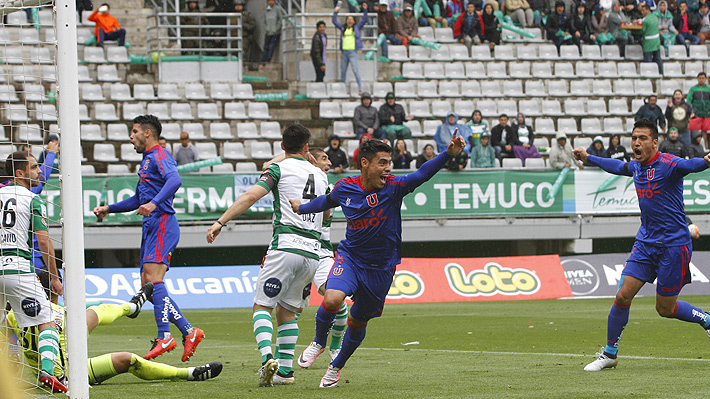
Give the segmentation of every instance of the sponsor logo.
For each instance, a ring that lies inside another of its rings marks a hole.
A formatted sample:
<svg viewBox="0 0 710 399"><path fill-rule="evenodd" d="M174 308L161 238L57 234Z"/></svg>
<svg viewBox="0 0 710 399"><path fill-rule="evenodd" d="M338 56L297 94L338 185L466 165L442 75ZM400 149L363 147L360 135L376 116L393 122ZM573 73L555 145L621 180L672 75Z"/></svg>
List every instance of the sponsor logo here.
<svg viewBox="0 0 710 399"><path fill-rule="evenodd" d="M172 320L178 320L182 318L182 316L172 303L169 297L162 298L164 303L163 308L161 312L161 321L165 323L169 323L172 316Z"/></svg>
<svg viewBox="0 0 710 399"><path fill-rule="evenodd" d="M37 299L28 297L22 300L21 305L23 311L27 316L31 317L35 317L39 315L41 311L41 307L39 302Z"/></svg>
<svg viewBox="0 0 710 399"><path fill-rule="evenodd" d="M302 297L304 300L308 298L310 296L311 292L311 284L309 283L308 285L304 287L303 291L303 295Z"/></svg>
<svg viewBox="0 0 710 399"><path fill-rule="evenodd" d="M708 319L708 314L703 312L698 312L697 310L693 309L692 310L692 315L694 318L698 318L704 322L702 323L706 323Z"/></svg>
<svg viewBox="0 0 710 399"><path fill-rule="evenodd" d="M453 291L463 296L490 296L498 294L509 295L528 295L536 293L539 289L541 285L539 278L535 275L534 271L520 268L515 269L504 267L494 262L485 265L484 270L474 270L466 275L463 267L455 263L450 263L445 266L445 272L449 285Z"/></svg>
<svg viewBox="0 0 710 399"><path fill-rule="evenodd" d="M347 218L347 224L348 228L355 230L367 229L371 227L375 227L387 219L387 216L382 216L384 209L380 209L378 213L376 214L374 209L370 211L372 217L364 217L360 219L353 219Z"/></svg>
<svg viewBox="0 0 710 399"><path fill-rule="evenodd" d="M368 195L366 198L367 202L370 207L374 207L378 205L379 201L377 195L377 193L375 193Z"/></svg>
<svg viewBox="0 0 710 399"><path fill-rule="evenodd" d="M393 278L392 284L387 295L387 299L417 298L424 293L424 282L417 274L407 271L402 270L396 272Z"/></svg>
<svg viewBox="0 0 710 399"><path fill-rule="evenodd" d="M596 269L588 262L580 259L567 259L561 262L564 269L564 272L572 291L573 295L588 295L596 292L600 284L600 276Z"/></svg>
<svg viewBox="0 0 710 399"><path fill-rule="evenodd" d="M282 282L277 278L273 277L268 279L267 279L263 286L263 290L266 295L271 298L275 297L280 293L282 286Z"/></svg>
<svg viewBox="0 0 710 399"><path fill-rule="evenodd" d="M658 187L658 183L653 184L652 186L650 182L648 184L648 188L638 188L636 189L638 198L649 198L649 199L653 198L654 194L656 193L660 193L660 190L654 190Z"/></svg>

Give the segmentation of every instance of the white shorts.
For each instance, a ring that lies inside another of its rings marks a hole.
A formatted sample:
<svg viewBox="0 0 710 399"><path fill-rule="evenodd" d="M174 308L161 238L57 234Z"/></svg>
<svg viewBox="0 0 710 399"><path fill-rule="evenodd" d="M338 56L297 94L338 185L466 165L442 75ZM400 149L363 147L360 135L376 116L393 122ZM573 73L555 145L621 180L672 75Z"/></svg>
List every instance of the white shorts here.
<svg viewBox="0 0 710 399"><path fill-rule="evenodd" d="M334 257L327 257L319 259L318 267L313 279L313 283L318 291L322 285L326 283L329 274L334 264Z"/></svg>
<svg viewBox="0 0 710 399"><path fill-rule="evenodd" d="M254 303L269 308L274 308L278 303L284 308L294 312L299 308L307 307L307 300L310 294L311 284L318 265L318 260L294 253L277 250L268 250L262 264L256 284Z"/></svg>
<svg viewBox="0 0 710 399"><path fill-rule="evenodd" d="M2 316L0 319L4 320L5 314L5 303L9 302L14 312L17 322L19 328L35 326L49 322L53 320L51 305L41 284L35 272L26 274L6 274L0 275L0 302L2 305Z"/></svg>

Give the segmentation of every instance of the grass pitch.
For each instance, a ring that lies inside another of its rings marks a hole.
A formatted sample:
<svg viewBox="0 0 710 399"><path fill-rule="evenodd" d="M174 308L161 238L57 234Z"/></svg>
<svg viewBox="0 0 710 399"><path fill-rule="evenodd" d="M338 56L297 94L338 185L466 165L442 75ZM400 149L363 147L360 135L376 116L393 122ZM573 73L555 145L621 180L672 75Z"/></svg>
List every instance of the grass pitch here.
<svg viewBox="0 0 710 399"><path fill-rule="evenodd" d="M252 332L251 311L247 309L185 311L191 323L204 329L207 336L187 365L197 366L217 359L226 365L218 379L201 382L147 382L125 373L91 389L91 397L121 399L139 397L184 398L408 398L707 398L704 385L710 370L710 343L704 331L697 325L661 318L654 311L654 298L637 298L632 306L630 320L621 343L619 368L595 373L583 372L583 366L594 359L594 353L605 343L607 316L612 299L566 300L387 305L383 317L370 322L364 343L343 369L339 388L319 389L318 384L327 367L327 351L307 371L295 365L296 385L288 387L258 388L256 373L261 364ZM122 319L111 325L98 327L89 339L89 356L116 351L131 351L141 355L147 352L155 330L152 314L147 308L136 320ZM313 339L315 308L306 309L299 322L300 334L296 355ZM180 361L182 345L156 360L177 366L185 365ZM704 309L710 309L710 296L693 296L683 298Z"/></svg>

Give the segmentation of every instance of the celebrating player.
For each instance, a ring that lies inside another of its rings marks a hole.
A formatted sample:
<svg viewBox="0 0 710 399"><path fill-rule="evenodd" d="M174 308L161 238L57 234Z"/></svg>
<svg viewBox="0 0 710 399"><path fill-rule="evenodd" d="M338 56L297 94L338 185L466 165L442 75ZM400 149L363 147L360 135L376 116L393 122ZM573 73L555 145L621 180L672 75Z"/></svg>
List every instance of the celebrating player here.
<svg viewBox="0 0 710 399"><path fill-rule="evenodd" d="M322 212L333 207L341 206L347 220L346 238L339 245L334 265L328 277L324 299L316 314L316 337L300 357L309 366L323 350L328 332L338 311L346 296L353 295L354 300L348 320L348 325L340 352L330 365L320 383L320 387L337 387L343 365L364 339L368 320L381 315L387 293L391 285L395 267L401 262L401 209L403 197L413 191L439 171L451 157L458 155L466 145L465 140L455 130L447 150L424 164L415 173L399 176L391 175L391 146L379 140L373 140L363 143L359 149L359 160L361 164L361 174L356 177L347 177L339 181L328 195L319 197L304 205L296 198L290 201L294 211L303 215Z"/></svg>
<svg viewBox="0 0 710 399"><path fill-rule="evenodd" d="M172 205L175 193L182 183L173 157L157 143L162 129L159 119L152 115L143 115L135 118L130 138L135 150L144 155L138 172L139 178L135 195L116 204L94 207L94 213L100 220L109 213L117 213L138 210L136 214L144 216L140 255L142 283L153 282L154 289L151 301L154 305L154 313L158 329L158 336L152 343L152 348L143 358L151 359L174 349L177 345L170 332L169 322L174 323L182 333L184 349L181 361L186 362L195 352L196 347L204 337L204 331L196 327L192 327L177 305L169 296L163 280L170 263L171 256L179 241L180 230Z"/></svg>
<svg viewBox="0 0 710 399"><path fill-rule="evenodd" d="M257 281L253 310L254 332L262 358L259 386L288 385L295 383L292 367L298 333L295 312L307 304L306 300L310 292L310 286L318 265L320 246L320 233L323 220L323 214L304 216L296 215L289 205L289 198L298 197L308 201L326 193L328 185L326 174L307 161L309 149L310 131L302 125L294 124L284 130L282 145L286 159L270 165L255 185L237 199L209 229L206 239L211 244L228 221L240 215L271 190L274 194L273 239L262 264ZM277 345L277 361L273 356L271 346L273 331L271 312L275 307L278 326Z"/></svg>
<svg viewBox="0 0 710 399"><path fill-rule="evenodd" d="M63 291L63 287L58 277L54 248L48 234L46 206L39 196L31 192L31 188L39 184L40 167L33 156L23 152L13 152L5 162L6 173L13 175L10 183L0 188L0 203L4 205L0 233L2 237L0 244L1 257L0 274L0 303L4 306L7 300L13 309L23 309L14 316L18 327L36 329L39 344L36 348L39 353L40 363L39 382L56 392L67 392L67 387L53 375L53 366L59 352L59 337L48 297L37 279L32 262L32 235L36 236L44 262L48 267L50 275L49 284L54 292L61 295ZM5 315L2 309L0 315Z"/></svg>
<svg viewBox="0 0 710 399"><path fill-rule="evenodd" d="M127 352L115 352L88 359L89 384L98 384L119 374L130 373L144 380L159 380L163 379L200 381L216 377L220 374L223 366L221 362L213 362L204 366L184 368L179 368L146 360L135 354ZM135 318L139 313L144 302L150 297L153 290L153 284L148 281L128 303L122 304L103 304L86 309L87 329L89 334L99 325L107 325L124 316ZM38 345L38 338L34 327L18 328L15 312L9 312L7 319L7 323L10 328L18 337L23 348L26 361L34 372L37 368L37 360L36 349ZM65 337L60 328L59 351L60 355L54 366L53 375L60 380L65 380L66 354ZM56 296L52 301L51 314L57 325L65 326L65 308L55 304ZM39 277L48 294L48 279L46 273L40 273Z"/></svg>
<svg viewBox="0 0 710 399"><path fill-rule="evenodd" d="M575 157L583 162L598 166L609 173L633 177L641 212L641 226L636 236L636 241L622 273L621 283L608 317L607 344L598 355L598 359L585 366L584 371L595 371L615 367L618 363L617 354L619 341L629 318L629 308L634 297L646 282L651 283L657 278L656 309L660 316L700 324L710 337L710 316L700 309L677 298L683 286L691 281L689 266L692 253L692 243L686 223L683 199L683 177L690 173L704 171L710 164L710 157L685 159L658 151L658 131L656 125L645 118L636 122L632 134L632 147L634 158L629 162L590 155L581 147L574 150Z"/></svg>

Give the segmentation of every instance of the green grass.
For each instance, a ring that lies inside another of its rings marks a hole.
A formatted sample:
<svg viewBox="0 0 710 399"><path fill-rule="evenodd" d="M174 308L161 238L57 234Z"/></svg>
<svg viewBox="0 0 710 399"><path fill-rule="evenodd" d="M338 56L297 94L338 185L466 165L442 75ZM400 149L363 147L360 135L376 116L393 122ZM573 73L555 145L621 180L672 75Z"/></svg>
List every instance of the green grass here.
<svg viewBox="0 0 710 399"><path fill-rule="evenodd" d="M631 317L621 344L619 368L586 374L582 369L605 342L607 316L612 299L482 302L472 303L388 305L382 317L371 322L364 342L343 370L340 386L334 389L319 389L318 384L327 366L326 353L309 369L295 369L296 385L288 387L257 388L260 360L252 332L251 310L245 309L185 311L189 320L206 331L206 338L188 365L200 365L217 359L226 365L218 379L202 382L147 382L128 374L119 376L91 389L91 397L124 399L138 397L185 398L436 398L597 398L605 396L617 398L699 398L708 396L704 388L710 365L710 342L699 326L659 317L655 311L652 298L637 298L631 309ZM109 326L100 326L89 339L90 356L116 351L130 351L143 355L149 348L149 341L156 331L151 312L147 311L134 320L122 319ZM311 307L301 316L298 355L313 337L315 307ZM179 366L182 347L155 360ZM710 310L710 295L684 298L697 306ZM417 345L402 345L417 340Z"/></svg>

